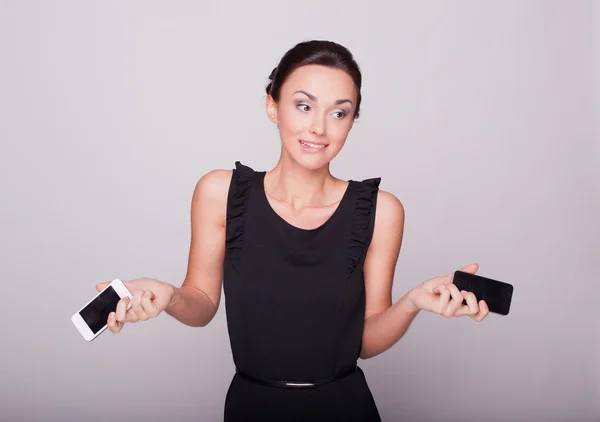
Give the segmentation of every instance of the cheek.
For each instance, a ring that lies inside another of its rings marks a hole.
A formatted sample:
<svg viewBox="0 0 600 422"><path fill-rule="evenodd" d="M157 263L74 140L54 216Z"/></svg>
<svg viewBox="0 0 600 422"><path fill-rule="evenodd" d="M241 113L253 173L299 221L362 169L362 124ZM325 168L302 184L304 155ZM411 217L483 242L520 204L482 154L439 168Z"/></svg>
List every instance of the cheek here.
<svg viewBox="0 0 600 422"><path fill-rule="evenodd" d="M331 139L337 143L344 143L348 135L351 128L351 123L344 121L338 122L340 121L336 121L328 126L328 135Z"/></svg>
<svg viewBox="0 0 600 422"><path fill-rule="evenodd" d="M308 123L307 116L301 113L297 113L294 109L287 108L279 111L278 117L279 129L282 135L292 135L300 133L305 129Z"/></svg>

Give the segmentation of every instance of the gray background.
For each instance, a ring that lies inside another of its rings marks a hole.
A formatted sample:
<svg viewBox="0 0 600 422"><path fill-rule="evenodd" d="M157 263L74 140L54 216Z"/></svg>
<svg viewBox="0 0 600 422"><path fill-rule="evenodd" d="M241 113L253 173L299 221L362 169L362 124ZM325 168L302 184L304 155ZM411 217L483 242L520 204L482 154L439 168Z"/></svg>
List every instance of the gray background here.
<svg viewBox="0 0 600 422"><path fill-rule="evenodd" d="M383 177L381 188L397 195L406 208L405 235L394 285L394 300L423 280L477 261L482 275L510 282L516 287L510 316L491 315L483 324L421 313L400 343L378 357L360 363L385 421L600 421L600 356L598 319L599 195L600 4L596 1L464 1L342 2L42 1L0 1L0 188L0 273L2 285L0 403L1 421L96 421L221 420L225 394L234 371L223 306L207 328L186 327L168 316L126 327L118 337L107 331L92 343L84 342L69 317L95 294L94 284L114 278L154 277L180 286L185 274L189 244L189 207L194 186L199 177L213 168L232 168L236 159L259 170L272 168L279 156L279 137L263 108L266 78L286 50L304 39L332 39L352 50L364 72L363 112L331 170L341 179Z"/></svg>

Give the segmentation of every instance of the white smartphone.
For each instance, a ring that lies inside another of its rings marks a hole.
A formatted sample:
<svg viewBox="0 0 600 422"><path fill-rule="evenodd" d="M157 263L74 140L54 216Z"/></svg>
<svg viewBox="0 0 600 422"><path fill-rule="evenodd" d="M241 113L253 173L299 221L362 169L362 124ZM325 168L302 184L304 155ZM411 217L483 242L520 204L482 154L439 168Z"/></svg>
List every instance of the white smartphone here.
<svg viewBox="0 0 600 422"><path fill-rule="evenodd" d="M92 341L106 329L108 316L111 312L115 311L119 300L126 297L132 298L132 294L120 279L114 279L111 283L77 312L71 317L72 322L82 335L86 341ZM131 303L129 303L127 309L131 308Z"/></svg>

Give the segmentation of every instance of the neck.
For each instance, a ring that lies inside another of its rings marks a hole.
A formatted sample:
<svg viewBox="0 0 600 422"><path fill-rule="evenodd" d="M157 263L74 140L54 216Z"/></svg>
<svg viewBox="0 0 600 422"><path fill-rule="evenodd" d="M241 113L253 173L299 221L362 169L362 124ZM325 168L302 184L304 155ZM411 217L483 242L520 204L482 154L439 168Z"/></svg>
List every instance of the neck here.
<svg viewBox="0 0 600 422"><path fill-rule="evenodd" d="M297 209L308 207L318 207L328 205L336 200L335 195L336 180L331 174L329 168L329 164L321 168L313 170L303 167L286 154L282 154L278 163L272 170L268 172L265 181L265 189L268 195L279 201L288 203L292 208Z"/></svg>

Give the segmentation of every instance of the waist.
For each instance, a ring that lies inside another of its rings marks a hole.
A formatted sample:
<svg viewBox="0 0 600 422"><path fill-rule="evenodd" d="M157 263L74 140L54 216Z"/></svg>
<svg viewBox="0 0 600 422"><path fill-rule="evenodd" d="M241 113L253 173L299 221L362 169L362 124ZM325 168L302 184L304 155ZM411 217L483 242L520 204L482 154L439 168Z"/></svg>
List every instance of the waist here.
<svg viewBox="0 0 600 422"><path fill-rule="evenodd" d="M296 381L288 380L265 380L245 373L236 367L236 373L248 381L263 385L282 388L312 388L340 380L358 371L357 365L356 364L330 377L313 380Z"/></svg>

